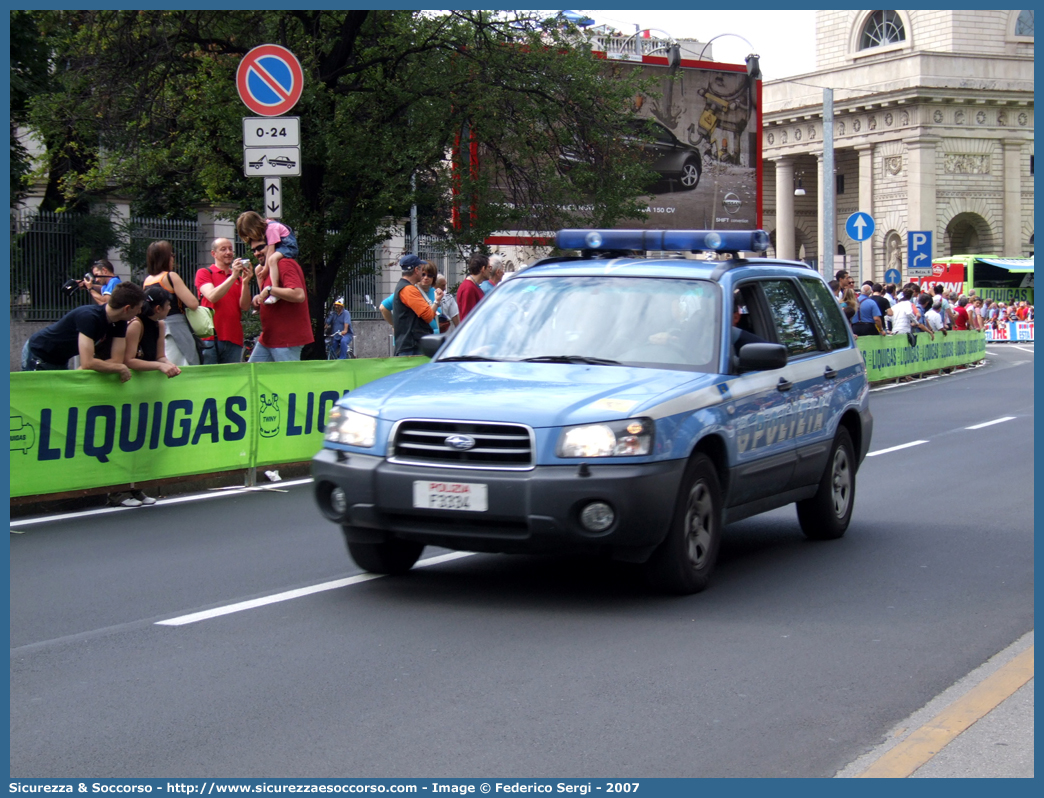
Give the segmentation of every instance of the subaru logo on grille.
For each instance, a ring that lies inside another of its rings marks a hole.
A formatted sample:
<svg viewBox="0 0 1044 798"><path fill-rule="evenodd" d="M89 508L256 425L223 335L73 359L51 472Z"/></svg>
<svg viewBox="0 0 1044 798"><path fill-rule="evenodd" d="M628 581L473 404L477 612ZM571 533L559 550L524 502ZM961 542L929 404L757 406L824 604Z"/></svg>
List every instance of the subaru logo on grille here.
<svg viewBox="0 0 1044 798"><path fill-rule="evenodd" d="M460 451L466 451L472 449L476 444L475 439L471 436L460 434L457 434L446 437L445 444L451 448Z"/></svg>

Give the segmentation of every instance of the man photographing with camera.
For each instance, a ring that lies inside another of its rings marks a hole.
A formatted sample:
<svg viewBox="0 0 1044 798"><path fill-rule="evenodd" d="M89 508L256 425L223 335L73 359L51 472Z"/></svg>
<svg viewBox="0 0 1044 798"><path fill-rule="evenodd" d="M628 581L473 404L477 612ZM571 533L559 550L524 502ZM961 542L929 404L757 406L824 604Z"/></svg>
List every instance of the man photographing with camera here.
<svg viewBox="0 0 1044 798"><path fill-rule="evenodd" d="M96 261L92 265L90 275L86 275L83 280L78 281L80 288L88 291L93 301L98 305L103 305L107 303L116 285L121 284L121 279L115 275L113 266L109 260L103 258Z"/></svg>

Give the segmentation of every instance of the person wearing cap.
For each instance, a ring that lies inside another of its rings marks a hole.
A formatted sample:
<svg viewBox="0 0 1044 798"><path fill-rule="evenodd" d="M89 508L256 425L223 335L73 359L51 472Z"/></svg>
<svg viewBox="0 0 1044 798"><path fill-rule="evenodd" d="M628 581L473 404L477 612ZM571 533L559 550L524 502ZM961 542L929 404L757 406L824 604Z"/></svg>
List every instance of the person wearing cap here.
<svg viewBox="0 0 1044 798"><path fill-rule="evenodd" d="M421 338L432 333L431 323L435 317L435 311L418 286L422 277L421 267L424 262L417 256L410 253L400 258L399 265L403 275L396 285L393 295L392 317L395 341L395 356L414 356L420 354L419 347Z"/></svg>
<svg viewBox="0 0 1044 798"><path fill-rule="evenodd" d="M326 333L332 335L336 341L338 354L337 359L346 359L350 344L354 336L354 332L351 323L350 313L345 309L343 296L335 300L332 310L326 319L325 324Z"/></svg>

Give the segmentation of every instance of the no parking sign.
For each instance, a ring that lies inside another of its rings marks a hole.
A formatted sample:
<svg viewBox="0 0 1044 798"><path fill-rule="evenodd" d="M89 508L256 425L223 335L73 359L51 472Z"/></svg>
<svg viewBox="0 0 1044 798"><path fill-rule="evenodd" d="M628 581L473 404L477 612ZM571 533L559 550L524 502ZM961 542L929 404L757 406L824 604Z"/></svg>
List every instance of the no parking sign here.
<svg viewBox="0 0 1044 798"><path fill-rule="evenodd" d="M259 115L269 117L283 115L290 111L300 98L303 90L303 72L297 57L286 48L276 44L264 44L250 50L242 59L237 70L237 86L240 97L249 109Z"/></svg>

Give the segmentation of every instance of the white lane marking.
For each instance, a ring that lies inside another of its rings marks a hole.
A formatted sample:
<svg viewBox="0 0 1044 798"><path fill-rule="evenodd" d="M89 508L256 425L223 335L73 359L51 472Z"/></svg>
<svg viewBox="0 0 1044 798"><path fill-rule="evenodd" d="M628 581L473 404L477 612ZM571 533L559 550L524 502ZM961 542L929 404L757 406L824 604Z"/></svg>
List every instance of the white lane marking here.
<svg viewBox="0 0 1044 798"><path fill-rule="evenodd" d="M1001 423L1011 420L1013 420L1017 417L1004 417L972 426L965 427L966 430L975 430Z"/></svg>
<svg viewBox="0 0 1044 798"><path fill-rule="evenodd" d="M870 457L893 452L919 445L929 442L926 440L918 440L916 441L907 443L885 449L867 453L866 457Z"/></svg>
<svg viewBox="0 0 1044 798"><path fill-rule="evenodd" d="M380 574L364 573L350 577L271 595L156 622L155 625L180 626L302 597L380 578ZM414 567L426 567L474 555L474 552L452 552L422 560L416 563Z"/></svg>
<svg viewBox="0 0 1044 798"><path fill-rule="evenodd" d="M156 505L150 507L155 507L260 491L280 490L286 487L292 487L307 484L313 481L311 477L301 479L281 481L252 487L237 487L225 488L202 494L194 494L158 500ZM37 524L118 512L141 510L142 508L112 507L103 507L87 510L22 519L11 519L10 524L11 528L29 526Z"/></svg>
<svg viewBox="0 0 1044 798"><path fill-rule="evenodd" d="M1011 348L1018 349L1025 352L1034 353L1034 349L1028 349L1024 347L1016 346L1012 345Z"/></svg>

